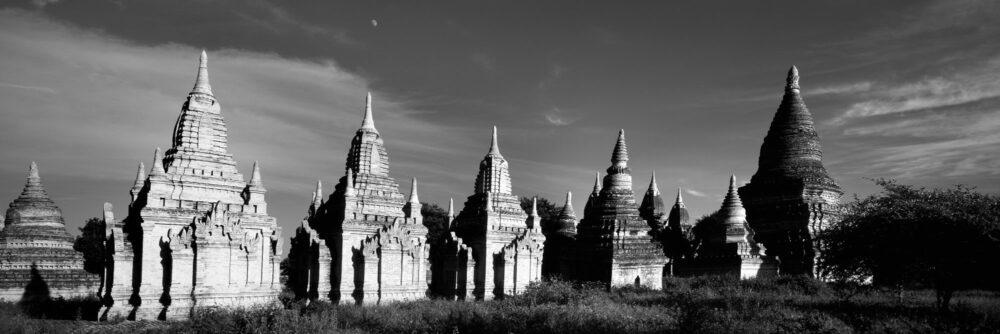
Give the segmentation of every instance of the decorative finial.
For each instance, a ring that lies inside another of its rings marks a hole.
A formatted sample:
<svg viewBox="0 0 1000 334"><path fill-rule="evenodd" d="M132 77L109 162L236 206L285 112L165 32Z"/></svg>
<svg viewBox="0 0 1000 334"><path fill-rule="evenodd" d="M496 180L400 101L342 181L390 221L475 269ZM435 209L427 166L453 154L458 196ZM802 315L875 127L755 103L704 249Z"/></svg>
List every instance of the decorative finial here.
<svg viewBox="0 0 1000 334"><path fill-rule="evenodd" d="M651 179L648 191L652 193L655 197L660 195L660 191L658 190L658 186L656 180L656 176L655 171L656 170L652 171Z"/></svg>
<svg viewBox="0 0 1000 334"><path fill-rule="evenodd" d="M252 172L252 176L250 181L249 184L251 187L259 188L263 187L258 161L255 161L253 167Z"/></svg>
<svg viewBox="0 0 1000 334"><path fill-rule="evenodd" d="M158 146L154 153L154 158L153 165L150 172L149 176L161 176L165 174L165 170L163 166L163 156L160 148Z"/></svg>
<svg viewBox="0 0 1000 334"><path fill-rule="evenodd" d="M144 163L140 161L138 165L137 173L136 178L134 185L135 188L141 188L143 185L146 177L145 174L145 170Z"/></svg>
<svg viewBox="0 0 1000 334"><path fill-rule="evenodd" d="M454 203L453 198L449 198L448 216L450 221L451 220L454 219L455 216L454 211Z"/></svg>
<svg viewBox="0 0 1000 334"><path fill-rule="evenodd" d="M627 146L625 140L625 133L624 129L620 129L615 147L613 153L612 159L611 160L614 165L624 167L629 159L628 157Z"/></svg>
<svg viewBox="0 0 1000 334"><path fill-rule="evenodd" d="M600 172L596 172L595 175L595 180L592 195L596 196L600 191L601 190L601 186L600 182L601 180L600 176Z"/></svg>
<svg viewBox="0 0 1000 334"><path fill-rule="evenodd" d="M728 191L723 203L723 208L731 207L735 208L736 207L742 208L742 204L737 191L736 181L735 174L732 174L730 179Z"/></svg>
<svg viewBox="0 0 1000 334"><path fill-rule="evenodd" d="M575 214L574 209L572 205L572 192L567 191L566 200L561 215L562 218L568 218L572 217L575 218Z"/></svg>
<svg viewBox="0 0 1000 334"><path fill-rule="evenodd" d="M572 204L572 192L568 191L567 190L566 201L566 206L571 206Z"/></svg>
<svg viewBox="0 0 1000 334"><path fill-rule="evenodd" d="M411 190L409 200L410 204L411 203L419 204L420 202L418 196L418 185L417 180L414 176L411 181Z"/></svg>
<svg viewBox="0 0 1000 334"><path fill-rule="evenodd" d="M492 135L492 139L489 154L496 155L500 155L500 154L497 135L497 127L493 125Z"/></svg>
<svg viewBox="0 0 1000 334"><path fill-rule="evenodd" d="M533 217L537 217L538 216L537 203L537 196L534 196L532 199L532 207L529 216Z"/></svg>
<svg viewBox="0 0 1000 334"><path fill-rule="evenodd" d="M321 180L317 180L315 192L315 197L314 201L319 203L322 199L323 195L322 185L322 181Z"/></svg>
<svg viewBox="0 0 1000 334"><path fill-rule="evenodd" d="M364 129L373 131L377 132L376 127L375 129L372 113L372 99L371 92L368 92L366 98L365 113L363 121L361 128Z"/></svg>
<svg viewBox="0 0 1000 334"><path fill-rule="evenodd" d="M39 180L40 178L37 164L33 160L30 164L29 169L29 175L28 177L29 181L32 180Z"/></svg>
<svg viewBox="0 0 1000 334"><path fill-rule="evenodd" d="M786 81L786 89L789 90L796 90L796 91L800 89L799 82L799 74L796 66L793 65L789 70L788 75Z"/></svg>
<svg viewBox="0 0 1000 334"><path fill-rule="evenodd" d="M355 190L353 184L354 183L353 178L353 170L349 168L348 167L346 175L345 188L345 196L349 197L353 197L355 194Z"/></svg>
<svg viewBox="0 0 1000 334"><path fill-rule="evenodd" d="M210 84L207 66L207 53L203 50L200 57L200 62L195 85L193 89L192 93L198 93L202 94L213 95Z"/></svg>
<svg viewBox="0 0 1000 334"><path fill-rule="evenodd" d="M678 187L677 194L676 205L683 207L684 205L682 196L682 192L680 187Z"/></svg>

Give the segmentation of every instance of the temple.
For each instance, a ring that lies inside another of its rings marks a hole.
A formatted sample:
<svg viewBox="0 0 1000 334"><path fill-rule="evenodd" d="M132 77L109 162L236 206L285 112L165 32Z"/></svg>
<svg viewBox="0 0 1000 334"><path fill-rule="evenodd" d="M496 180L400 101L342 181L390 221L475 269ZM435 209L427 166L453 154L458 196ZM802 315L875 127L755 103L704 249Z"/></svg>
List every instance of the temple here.
<svg viewBox="0 0 1000 334"><path fill-rule="evenodd" d="M74 238L67 232L61 211L48 196L41 182L37 166L33 161L30 166L27 181L19 197L10 203L0 230L0 295L0 301L17 302L39 302L53 298L96 297L101 282L99 276L85 271L83 254L73 250Z"/></svg>
<svg viewBox="0 0 1000 334"><path fill-rule="evenodd" d="M666 205L662 198L656 182L656 175L654 170L651 176L651 181L639 207L640 216L652 225L655 230L663 227L667 220L667 216Z"/></svg>
<svg viewBox="0 0 1000 334"><path fill-rule="evenodd" d="M445 295L463 299L487 300L523 292L530 282L540 280L543 256L543 245L546 239L542 232L535 204L528 214L521 208L519 198L513 195L507 160L500 153L496 130L494 126L490 149L480 164L473 194L468 197L461 212L452 221L452 236L447 240L449 263L445 264L441 280L447 282Z"/></svg>
<svg viewBox="0 0 1000 334"><path fill-rule="evenodd" d="M747 217L757 234L756 239L781 261L780 273L794 275L798 274L815 275L814 262L821 248L816 239L817 234L828 226L838 212L839 199L844 192L830 176L822 163L822 152L819 136L815 129L812 117L800 94L798 70L793 66L788 73L784 95L761 147L757 170L749 183L739 189L739 193L746 206Z"/></svg>
<svg viewBox="0 0 1000 334"><path fill-rule="evenodd" d="M602 186L595 184L595 190L601 189L588 200L587 211L577 227L577 278L581 280L602 282L610 286L641 285L657 289L661 288L664 270L667 260L659 241L654 239L653 235L658 221L648 221L640 216L632 187L631 172L627 164L629 159L625 139L624 130L620 130L611 160L612 164L607 170Z"/></svg>
<svg viewBox="0 0 1000 334"><path fill-rule="evenodd" d="M105 204L104 219L106 226L108 261L102 318L125 317L132 319L179 319L188 317L197 308L226 306L231 307L258 305L273 302L281 289L279 278L279 261L282 256L281 231L274 218L267 214L266 189L262 181L259 163L255 163L248 182L238 170L232 155L227 152L227 131L219 103L213 93L209 80L206 54L202 52L195 85L185 102L174 126L170 148L163 154L157 147L150 172L146 174L141 163L132 189L128 212L124 220L116 221L110 204Z"/></svg>
<svg viewBox="0 0 1000 334"><path fill-rule="evenodd" d="M702 219L693 231L697 248L693 257L680 261L675 269L675 275L684 276L716 275L735 276L745 279L759 277L772 277L777 275L777 260L766 255L762 248L754 239L754 233L747 221L746 214L736 189L735 174L730 179L728 191L718 212L707 219Z"/></svg>
<svg viewBox="0 0 1000 334"><path fill-rule="evenodd" d="M344 172L328 201L322 202L322 183L318 183L308 214L293 240L295 288L300 296L342 303L371 304L425 298L428 294L429 247L426 243L427 229L423 224L416 178L412 179L409 197L404 197L397 182L389 174L390 163L384 142L374 123L370 92L366 99L364 118L351 143Z"/></svg>
<svg viewBox="0 0 1000 334"><path fill-rule="evenodd" d="M547 278L554 278L567 280L576 277L574 262L575 257L576 226L578 222L575 211L572 205L572 192L567 192L565 204L559 214L554 220L554 224L545 231L546 235L542 272L543 276Z"/></svg>

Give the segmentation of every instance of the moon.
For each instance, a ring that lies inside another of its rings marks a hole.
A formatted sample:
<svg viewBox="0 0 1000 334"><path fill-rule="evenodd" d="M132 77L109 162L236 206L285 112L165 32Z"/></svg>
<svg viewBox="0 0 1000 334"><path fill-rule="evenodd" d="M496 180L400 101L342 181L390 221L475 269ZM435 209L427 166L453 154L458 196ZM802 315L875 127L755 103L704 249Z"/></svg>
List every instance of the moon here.
<svg viewBox="0 0 1000 334"><path fill-rule="evenodd" d="M378 25L378 21L376 19L372 19L371 22L371 23L373 27L377 27Z"/></svg>

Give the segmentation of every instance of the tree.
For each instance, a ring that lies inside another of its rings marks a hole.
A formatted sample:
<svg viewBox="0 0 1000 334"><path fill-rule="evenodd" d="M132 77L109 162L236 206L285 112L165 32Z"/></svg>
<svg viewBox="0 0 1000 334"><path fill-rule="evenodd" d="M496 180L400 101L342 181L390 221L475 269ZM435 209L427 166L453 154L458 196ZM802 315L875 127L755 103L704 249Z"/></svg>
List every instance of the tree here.
<svg viewBox="0 0 1000 334"><path fill-rule="evenodd" d="M449 223L450 223L447 211L436 204L421 202L421 214L423 217L424 224L428 231L427 244L433 245L444 239L449 232Z"/></svg>
<svg viewBox="0 0 1000 334"><path fill-rule="evenodd" d="M819 265L824 274L841 281L873 279L875 285L902 288L906 286L932 286L936 291L938 309L947 313L952 295L957 289L974 288L995 288L997 276L992 269L1000 265L1000 196L975 192L972 188L960 185L947 189L928 189L899 184L891 180L879 179L873 181L882 188L882 192L863 198L856 197L852 202L845 204L843 217L820 235L822 250Z"/></svg>
<svg viewBox="0 0 1000 334"><path fill-rule="evenodd" d="M562 211L562 206L558 207L547 199L537 195L533 197L526 197L522 196L520 199L520 204L522 208L526 213L530 213L532 206L532 199L537 197L537 202L538 214L541 218L541 225L542 231L546 234L548 234L554 226L555 220L558 218Z"/></svg>
<svg viewBox="0 0 1000 334"><path fill-rule="evenodd" d="M82 234L74 240L73 250L83 253L84 261L84 270L90 273L99 275L101 279L101 289L103 292L105 260L107 255L106 250L105 224L103 220L95 217L87 220L84 226L79 228Z"/></svg>

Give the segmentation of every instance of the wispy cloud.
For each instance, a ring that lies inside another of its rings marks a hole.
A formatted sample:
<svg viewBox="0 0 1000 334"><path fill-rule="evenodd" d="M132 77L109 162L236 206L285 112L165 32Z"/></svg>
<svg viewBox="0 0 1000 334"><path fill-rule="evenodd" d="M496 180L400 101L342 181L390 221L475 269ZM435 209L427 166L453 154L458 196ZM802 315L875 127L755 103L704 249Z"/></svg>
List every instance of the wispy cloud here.
<svg viewBox="0 0 1000 334"><path fill-rule="evenodd" d="M31 86L14 84L8 83L0 82L0 87L17 89L31 91L42 92L52 94L56 94L56 91L52 89L47 87Z"/></svg>
<svg viewBox="0 0 1000 334"><path fill-rule="evenodd" d="M689 188L684 188L683 191L687 194L698 197L705 198L709 198L709 195L705 193L704 192Z"/></svg>
<svg viewBox="0 0 1000 334"><path fill-rule="evenodd" d="M866 81L848 84L825 86L806 90L804 94L808 96L831 95L850 94L869 91L873 85L872 82Z"/></svg>
<svg viewBox="0 0 1000 334"><path fill-rule="evenodd" d="M569 71L568 67L558 64L551 64L548 71L543 78L539 81L538 86L539 89L543 89L547 88L551 85L557 81L562 78L563 74Z"/></svg>
<svg viewBox="0 0 1000 334"><path fill-rule="evenodd" d="M580 117L570 116L568 112L563 110L559 108L552 108L547 112L543 115L547 123L551 125L558 126L564 126L569 125L579 120Z"/></svg>

